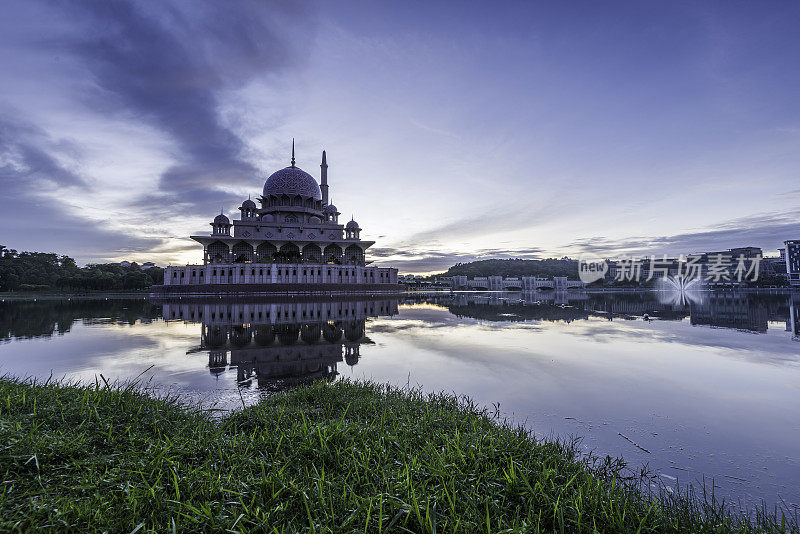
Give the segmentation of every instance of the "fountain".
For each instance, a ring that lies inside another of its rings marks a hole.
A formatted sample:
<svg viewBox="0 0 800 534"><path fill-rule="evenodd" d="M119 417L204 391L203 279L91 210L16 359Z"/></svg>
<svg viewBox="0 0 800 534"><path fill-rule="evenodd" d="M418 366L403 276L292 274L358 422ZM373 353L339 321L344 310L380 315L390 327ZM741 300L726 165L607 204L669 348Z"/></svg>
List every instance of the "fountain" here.
<svg viewBox="0 0 800 534"><path fill-rule="evenodd" d="M667 276L658 280L656 284L656 290L658 294L659 301L663 304L679 305L684 306L691 303L702 303L702 296L703 284L701 280L697 278L688 279L682 276Z"/></svg>

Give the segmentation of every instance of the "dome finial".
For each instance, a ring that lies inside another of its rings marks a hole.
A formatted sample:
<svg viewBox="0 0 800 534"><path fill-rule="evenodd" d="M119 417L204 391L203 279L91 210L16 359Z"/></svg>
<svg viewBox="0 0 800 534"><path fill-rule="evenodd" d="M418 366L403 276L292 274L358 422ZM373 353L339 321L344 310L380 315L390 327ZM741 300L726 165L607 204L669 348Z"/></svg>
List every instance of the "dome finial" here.
<svg viewBox="0 0 800 534"><path fill-rule="evenodd" d="M293 137L292 146L292 150L291 167L295 167L295 141Z"/></svg>

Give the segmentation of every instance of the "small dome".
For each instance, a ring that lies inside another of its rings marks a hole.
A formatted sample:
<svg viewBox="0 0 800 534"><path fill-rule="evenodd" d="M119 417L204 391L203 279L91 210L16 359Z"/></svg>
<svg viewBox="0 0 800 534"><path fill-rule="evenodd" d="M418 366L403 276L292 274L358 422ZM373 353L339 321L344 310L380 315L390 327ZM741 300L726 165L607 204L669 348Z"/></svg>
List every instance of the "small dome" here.
<svg viewBox="0 0 800 534"><path fill-rule="evenodd" d="M335 205L331 204L327 205L323 210L324 213L339 213Z"/></svg>
<svg viewBox="0 0 800 534"><path fill-rule="evenodd" d="M321 189L313 177L309 174L297 167L291 166L280 170L274 173L266 180L263 191L263 196L266 197L272 195L277 196L286 195L292 197L299 195L304 198L312 198L317 201L322 199Z"/></svg>
<svg viewBox="0 0 800 534"><path fill-rule="evenodd" d="M249 209L254 209L257 207L256 206L255 202L250 199L248 199L243 202L242 207L242 208Z"/></svg>
<svg viewBox="0 0 800 534"><path fill-rule="evenodd" d="M221 213L214 218L214 223L217 224L230 224L228 217Z"/></svg>
<svg viewBox="0 0 800 534"><path fill-rule="evenodd" d="M353 220L351 220L346 224L346 228L349 229L359 229L359 226L357 222Z"/></svg>

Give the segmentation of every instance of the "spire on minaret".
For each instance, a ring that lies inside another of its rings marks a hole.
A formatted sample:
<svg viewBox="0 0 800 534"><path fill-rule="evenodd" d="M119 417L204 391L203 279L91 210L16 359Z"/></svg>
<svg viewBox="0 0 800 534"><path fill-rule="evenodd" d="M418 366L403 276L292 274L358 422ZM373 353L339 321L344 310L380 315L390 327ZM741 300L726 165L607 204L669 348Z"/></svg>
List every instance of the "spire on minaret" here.
<svg viewBox="0 0 800 534"><path fill-rule="evenodd" d="M292 146L292 150L291 167L295 167L295 141L293 137Z"/></svg>
<svg viewBox="0 0 800 534"><path fill-rule="evenodd" d="M328 167L326 160L326 152L324 149L322 154L321 173L321 180L320 187L322 194L322 201L323 205L327 205L329 200L328 197L327 169Z"/></svg>

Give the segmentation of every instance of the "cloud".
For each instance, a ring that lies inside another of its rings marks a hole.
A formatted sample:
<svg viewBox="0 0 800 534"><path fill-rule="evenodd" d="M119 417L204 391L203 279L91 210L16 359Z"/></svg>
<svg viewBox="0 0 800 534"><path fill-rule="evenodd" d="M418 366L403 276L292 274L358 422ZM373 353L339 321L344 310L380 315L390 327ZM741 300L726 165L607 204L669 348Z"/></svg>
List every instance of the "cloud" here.
<svg viewBox="0 0 800 534"><path fill-rule="evenodd" d="M44 201L40 195L42 189L68 192L74 189L78 194L88 186L83 178L65 166L59 159L68 144L54 141L43 132L32 125L6 118L0 121L0 188L3 194L2 220L5 227L15 229L4 233L4 245L20 250L51 251L72 256L85 261L108 258L109 252L130 253L147 250L160 244L161 240L128 235L112 230L102 221L89 221L68 211L65 204L55 201Z"/></svg>
<svg viewBox="0 0 800 534"><path fill-rule="evenodd" d="M380 260L375 263L396 267L402 272L424 272L445 271L454 264L474 261L484 259L509 259L513 258L532 259L541 259L542 249L530 247L515 249L481 249L469 253L434 250L384 248L368 249L370 257L385 258L385 262Z"/></svg>
<svg viewBox="0 0 800 534"><path fill-rule="evenodd" d="M145 196L139 203L142 208L163 209L178 205L207 210L233 198L220 189L234 185L250 183L258 171L248 159L246 143L221 118L218 109L218 94L242 87L255 78L280 71L291 65L300 48L281 29L291 23L300 28L305 18L304 3L242 1L225 3L89 1L57 5L85 31L63 38L60 45L71 52L91 73L97 89L84 97L92 103L150 125L170 139L176 148L173 164L161 175L157 190Z"/></svg>
<svg viewBox="0 0 800 534"><path fill-rule="evenodd" d="M403 244L415 244L424 243L428 245L436 244L444 240L452 241L457 238L466 238L489 235L504 232L535 227L547 222L564 210L564 204L553 197L542 202L540 207L533 206L528 202L522 204L507 203L483 209L479 212L412 235L403 240Z"/></svg>
<svg viewBox="0 0 800 534"><path fill-rule="evenodd" d="M47 185L51 187L76 186L85 187L86 183L80 176L62 166L58 161L55 154L59 152L59 144L50 139L44 132L32 125L6 118L0 121L0 186L5 192L19 188L33 189Z"/></svg>
<svg viewBox="0 0 800 534"><path fill-rule="evenodd" d="M590 252L606 256L623 255L677 254L720 250L743 246L758 246L770 253L788 239L796 239L800 234L800 210L789 211L743 217L723 222L712 229L665 236L633 237L614 240L603 237L594 237L575 240L567 246L572 250Z"/></svg>

